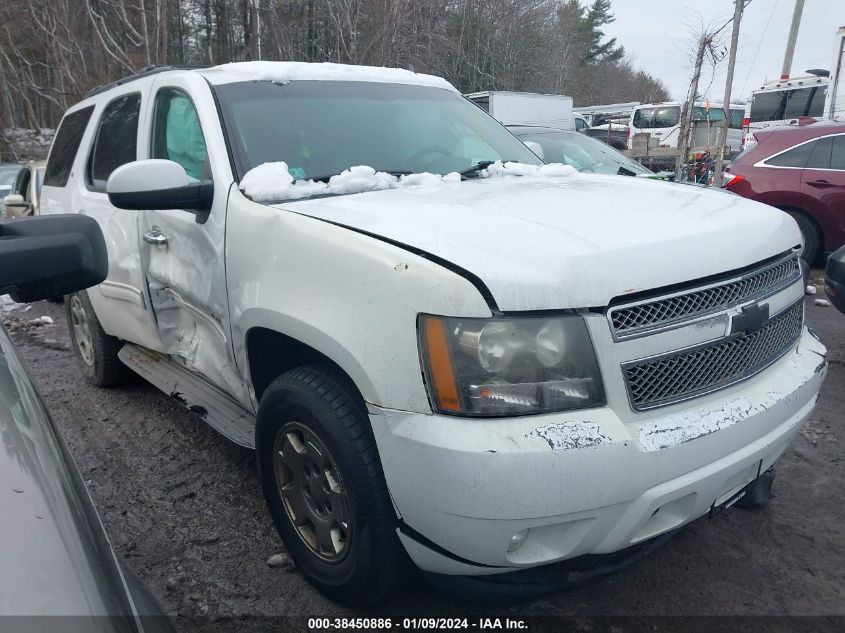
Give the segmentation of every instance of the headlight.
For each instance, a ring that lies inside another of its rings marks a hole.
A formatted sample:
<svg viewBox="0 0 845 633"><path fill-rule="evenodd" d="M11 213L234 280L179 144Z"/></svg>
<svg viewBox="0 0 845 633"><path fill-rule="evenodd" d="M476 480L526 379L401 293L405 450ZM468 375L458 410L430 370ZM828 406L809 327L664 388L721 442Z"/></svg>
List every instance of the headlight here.
<svg viewBox="0 0 845 633"><path fill-rule="evenodd" d="M429 395L435 409L443 413L468 416L505 416L566 410L602 406L605 402L604 390L594 351L583 318L577 315L542 317L474 319L421 315L419 327L421 357Z"/></svg>

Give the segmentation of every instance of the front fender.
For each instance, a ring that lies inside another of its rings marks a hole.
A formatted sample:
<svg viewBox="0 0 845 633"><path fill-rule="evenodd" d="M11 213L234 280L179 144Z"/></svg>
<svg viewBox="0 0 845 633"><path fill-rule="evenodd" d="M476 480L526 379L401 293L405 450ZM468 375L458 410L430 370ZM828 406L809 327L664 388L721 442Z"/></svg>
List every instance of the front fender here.
<svg viewBox="0 0 845 633"><path fill-rule="evenodd" d="M366 401L379 406L430 414L418 356L416 323L419 312L458 316L490 317L491 311L473 283L447 268L374 237L287 210L256 204L237 191L231 195L227 232L227 281L235 356L240 368L247 369L246 335L252 327L262 327L284 334L317 350L341 367L353 380Z"/></svg>

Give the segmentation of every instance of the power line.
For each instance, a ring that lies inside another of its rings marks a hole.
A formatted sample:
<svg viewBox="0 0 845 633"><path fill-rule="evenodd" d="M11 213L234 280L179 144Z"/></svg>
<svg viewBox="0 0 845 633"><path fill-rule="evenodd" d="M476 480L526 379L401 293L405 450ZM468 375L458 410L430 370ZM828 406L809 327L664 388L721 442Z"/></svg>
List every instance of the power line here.
<svg viewBox="0 0 845 633"><path fill-rule="evenodd" d="M724 24L712 34L714 37L734 21L734 17L732 17ZM744 0L742 8L743 12L751 2L751 0Z"/></svg>
<svg viewBox="0 0 845 633"><path fill-rule="evenodd" d="M779 4L780 0L776 0L773 6L773 8L765 25L759 41L758 41L754 56L742 88L740 94L744 95L751 72L752 72L758 56L761 45L767 31L768 27Z"/></svg>

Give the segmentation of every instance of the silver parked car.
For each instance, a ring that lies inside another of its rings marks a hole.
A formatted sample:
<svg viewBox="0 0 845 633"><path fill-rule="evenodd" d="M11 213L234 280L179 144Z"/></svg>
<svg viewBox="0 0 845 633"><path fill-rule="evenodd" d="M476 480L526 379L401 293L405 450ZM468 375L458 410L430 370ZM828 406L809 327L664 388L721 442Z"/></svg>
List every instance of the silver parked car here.
<svg viewBox="0 0 845 633"><path fill-rule="evenodd" d="M508 126L508 129L548 163L561 163L569 165L582 172L603 174L637 176L656 178L661 177L605 143L579 133L540 126Z"/></svg>
<svg viewBox="0 0 845 633"><path fill-rule="evenodd" d="M32 161L19 167L10 191L2 199L4 209L3 218L13 218L40 215L40 196L46 163L46 161Z"/></svg>
<svg viewBox="0 0 845 633"><path fill-rule="evenodd" d="M10 164L0 164L0 212L4 211L4 205L3 201L7 195L11 193L17 176L21 168L21 165L8 163Z"/></svg>

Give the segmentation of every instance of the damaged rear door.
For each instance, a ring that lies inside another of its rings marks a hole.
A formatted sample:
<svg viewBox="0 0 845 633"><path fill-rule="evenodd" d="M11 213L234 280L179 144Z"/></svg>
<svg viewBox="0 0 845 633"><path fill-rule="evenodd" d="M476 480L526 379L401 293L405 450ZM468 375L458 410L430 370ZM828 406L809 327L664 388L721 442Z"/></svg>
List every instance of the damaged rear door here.
<svg viewBox="0 0 845 633"><path fill-rule="evenodd" d="M155 86L150 108L150 158L171 160L181 165L191 179L213 180L215 187L212 209L206 216L180 210L143 211L140 223L140 241L141 259L148 285L150 299L165 352L187 368L201 374L216 386L248 406L249 400L232 352L225 278L225 220L228 190L232 180L209 88L199 76L176 80L168 77ZM198 108L195 99L207 102ZM214 144L215 136L221 144Z"/></svg>

